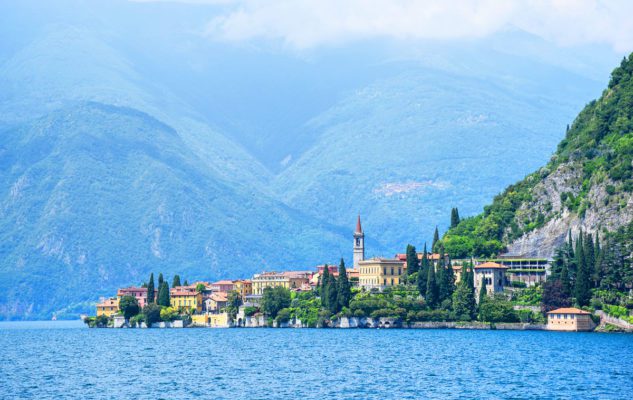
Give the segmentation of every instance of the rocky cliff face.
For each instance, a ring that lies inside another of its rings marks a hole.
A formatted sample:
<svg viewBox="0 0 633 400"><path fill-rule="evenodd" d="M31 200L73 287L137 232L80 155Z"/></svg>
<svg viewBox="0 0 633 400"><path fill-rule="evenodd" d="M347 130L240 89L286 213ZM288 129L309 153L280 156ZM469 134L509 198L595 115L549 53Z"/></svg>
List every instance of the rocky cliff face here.
<svg viewBox="0 0 633 400"><path fill-rule="evenodd" d="M575 163L562 164L532 189L532 200L523 204L517 212L517 222L521 223L521 217L539 212L545 216L546 221L542 226L531 231L512 241L507 248L507 254L530 257L553 257L556 248L562 244L570 231L575 236L581 230L595 235L607 231L612 231L628 223L633 220L633 198L630 194L617 196L610 195L607 191L607 187L615 186L615 182L605 177L603 182L592 185L586 196L588 207L582 214L577 211L570 210L562 200L571 194L575 197L579 195L583 189L582 166Z"/></svg>

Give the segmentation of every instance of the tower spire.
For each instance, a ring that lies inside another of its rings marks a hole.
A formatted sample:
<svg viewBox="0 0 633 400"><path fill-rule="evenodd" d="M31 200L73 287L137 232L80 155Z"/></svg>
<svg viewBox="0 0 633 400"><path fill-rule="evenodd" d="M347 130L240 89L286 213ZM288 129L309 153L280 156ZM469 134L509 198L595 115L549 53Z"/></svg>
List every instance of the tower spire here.
<svg viewBox="0 0 633 400"><path fill-rule="evenodd" d="M358 233L363 233L361 224L360 213L358 215L357 221L356 228L355 232Z"/></svg>
<svg viewBox="0 0 633 400"><path fill-rule="evenodd" d="M358 215L356 227L355 231L353 234L354 239L353 256L353 267L358 269L359 262L365 260L364 238L364 234L362 230L361 222L360 217L360 212Z"/></svg>

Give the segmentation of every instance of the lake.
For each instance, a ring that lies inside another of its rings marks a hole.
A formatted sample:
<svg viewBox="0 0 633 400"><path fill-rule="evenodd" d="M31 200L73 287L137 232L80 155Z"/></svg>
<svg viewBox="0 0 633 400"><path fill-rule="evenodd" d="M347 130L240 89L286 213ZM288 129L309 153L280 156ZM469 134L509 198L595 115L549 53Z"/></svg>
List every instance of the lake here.
<svg viewBox="0 0 633 400"><path fill-rule="evenodd" d="M79 322L0 322L0 398L146 398L189 399L193 397L225 399L263 399L274 398L295 399L354 398L363 399L474 398L633 398L633 335L522 331L407 330L269 329L87 329Z"/></svg>

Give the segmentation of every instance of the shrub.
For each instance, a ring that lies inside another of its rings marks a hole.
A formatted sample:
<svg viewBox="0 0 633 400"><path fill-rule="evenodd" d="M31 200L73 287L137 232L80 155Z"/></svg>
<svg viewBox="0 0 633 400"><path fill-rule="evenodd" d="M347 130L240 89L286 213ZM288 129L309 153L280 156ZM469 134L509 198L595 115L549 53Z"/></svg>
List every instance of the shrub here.
<svg viewBox="0 0 633 400"><path fill-rule="evenodd" d="M244 315L248 317L250 317L257 313L258 309L256 308L258 307L248 306L244 308Z"/></svg>
<svg viewBox="0 0 633 400"><path fill-rule="evenodd" d="M133 327L140 326L140 323L145 320L145 315L141 313L136 315L130 319L130 325Z"/></svg>
<svg viewBox="0 0 633 400"><path fill-rule="evenodd" d="M160 318L161 320L166 322L170 322L176 319L178 315L178 311L175 309L171 307L165 307L160 310Z"/></svg>
<svg viewBox="0 0 633 400"><path fill-rule="evenodd" d="M520 281L511 281L511 286L517 288L526 288L527 286L528 285L524 282Z"/></svg>
<svg viewBox="0 0 633 400"><path fill-rule="evenodd" d="M148 327L151 327L151 324L161 321L161 317L160 315L162 307L154 303L146 305L143 309L143 313L145 316L145 322Z"/></svg>
<svg viewBox="0 0 633 400"><path fill-rule="evenodd" d="M283 322L287 322L290 320L291 316L291 309L287 308L283 308L277 313L276 320L278 323Z"/></svg>

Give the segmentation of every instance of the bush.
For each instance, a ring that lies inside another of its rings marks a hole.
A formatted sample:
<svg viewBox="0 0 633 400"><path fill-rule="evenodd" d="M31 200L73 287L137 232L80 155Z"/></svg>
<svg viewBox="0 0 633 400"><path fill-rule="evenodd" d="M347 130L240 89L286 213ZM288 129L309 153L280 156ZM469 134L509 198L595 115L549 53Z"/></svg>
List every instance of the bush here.
<svg viewBox="0 0 633 400"><path fill-rule="evenodd" d="M483 322L518 322L519 319L511 303L505 299L493 297L494 298L488 298L479 306L479 319Z"/></svg>
<svg viewBox="0 0 633 400"><path fill-rule="evenodd" d="M444 310L424 310L416 313L415 321L426 322L430 321L433 322L449 321L450 319L449 312Z"/></svg>
<svg viewBox="0 0 633 400"><path fill-rule="evenodd" d="M151 327L151 324L162 321L160 315L162 307L154 303L146 305L143 309L143 313L145 316L145 322L147 327Z"/></svg>
<svg viewBox="0 0 633 400"><path fill-rule="evenodd" d="M511 286L515 288L526 288L527 286L528 285L524 282L520 281L511 281Z"/></svg>
<svg viewBox="0 0 633 400"><path fill-rule="evenodd" d="M257 313L258 309L257 307L250 306L246 306L243 311L245 316L250 317Z"/></svg>
<svg viewBox="0 0 633 400"><path fill-rule="evenodd" d="M165 307L160 310L160 318L161 320L166 322L170 322L176 319L178 315L178 311L175 309L171 307Z"/></svg>
<svg viewBox="0 0 633 400"><path fill-rule="evenodd" d="M145 315L141 313L136 315L130 319L130 325L133 327L140 326L140 323L145 320Z"/></svg>
<svg viewBox="0 0 633 400"><path fill-rule="evenodd" d="M282 309L277 313L276 320L279 323L288 322L291 318L291 309L287 308L283 308L285 309Z"/></svg>
<svg viewBox="0 0 633 400"><path fill-rule="evenodd" d="M100 315L95 318L95 325L98 327L107 327L110 320L107 316L103 315Z"/></svg>

